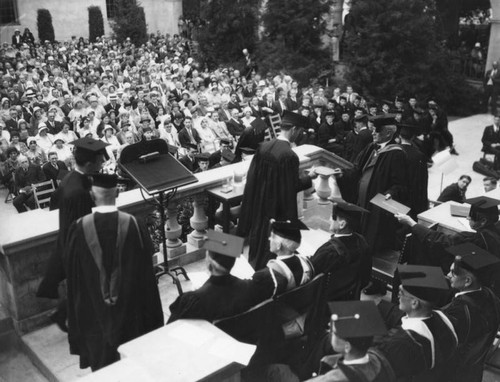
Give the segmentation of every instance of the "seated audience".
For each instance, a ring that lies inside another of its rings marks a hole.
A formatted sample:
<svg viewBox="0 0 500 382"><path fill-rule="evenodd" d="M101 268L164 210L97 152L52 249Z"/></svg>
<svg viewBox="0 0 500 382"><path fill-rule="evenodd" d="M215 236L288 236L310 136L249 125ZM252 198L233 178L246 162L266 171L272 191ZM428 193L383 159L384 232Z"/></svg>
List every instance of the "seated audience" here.
<svg viewBox="0 0 500 382"><path fill-rule="evenodd" d="M467 188L472 181L471 177L467 175L461 175L457 183L454 183L446 187L441 193L438 198L438 201L441 202L454 201L460 203L464 203L466 198L466 194Z"/></svg>

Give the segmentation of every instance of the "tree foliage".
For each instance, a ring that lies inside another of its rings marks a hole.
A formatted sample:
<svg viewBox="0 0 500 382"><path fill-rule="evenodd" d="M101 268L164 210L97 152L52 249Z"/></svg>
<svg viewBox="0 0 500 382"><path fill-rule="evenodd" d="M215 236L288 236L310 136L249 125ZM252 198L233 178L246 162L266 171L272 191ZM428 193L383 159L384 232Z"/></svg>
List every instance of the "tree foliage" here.
<svg viewBox="0 0 500 382"><path fill-rule="evenodd" d="M199 40L201 52L206 62L210 64L225 62L233 62L242 60L242 49L246 48L251 51L254 49L257 37L258 11L258 0L213 0L203 2L201 11L202 17L206 22L199 34Z"/></svg>
<svg viewBox="0 0 500 382"><path fill-rule="evenodd" d="M52 42L55 40L54 27L53 29L52 17L50 11L46 9L38 9L37 14L37 24L39 39L42 41L48 41Z"/></svg>
<svg viewBox="0 0 500 382"><path fill-rule="evenodd" d="M147 28L144 10L140 5L140 3L136 0L117 0L116 5L116 16L111 23L111 26L118 42L122 42L130 37L132 43L139 45L144 44L147 40Z"/></svg>
<svg viewBox="0 0 500 382"><path fill-rule="evenodd" d="M327 65L328 56L321 46L321 36L324 32L325 26L321 18L328 10L327 2L316 0L268 0L262 19L264 28L264 35L259 48L259 65L265 70L283 70L289 73L301 83L305 84Z"/></svg>
<svg viewBox="0 0 500 382"><path fill-rule="evenodd" d="M104 35L104 22L102 13L100 7L96 6L88 6L89 18L89 39L91 42L95 42L97 37L100 37Z"/></svg>
<svg viewBox="0 0 500 382"><path fill-rule="evenodd" d="M353 0L351 11L354 22L354 30L349 32L346 39L348 68L347 76L349 81L363 93L379 99L392 97L396 94L416 95L423 100L433 97L451 113L470 112L475 111L475 104L478 98L476 92L467 85L464 78L452 70L450 55L438 38L434 0Z"/></svg>

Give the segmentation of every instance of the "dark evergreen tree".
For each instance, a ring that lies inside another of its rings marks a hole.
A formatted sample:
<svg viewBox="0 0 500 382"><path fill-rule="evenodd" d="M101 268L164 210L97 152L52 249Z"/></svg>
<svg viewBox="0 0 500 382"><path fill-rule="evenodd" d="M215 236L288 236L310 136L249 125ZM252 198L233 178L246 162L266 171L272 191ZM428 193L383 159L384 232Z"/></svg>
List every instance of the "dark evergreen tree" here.
<svg viewBox="0 0 500 382"><path fill-rule="evenodd" d="M91 42L95 42L97 37L100 37L104 35L104 25L103 16L100 7L96 6L88 6L89 18L89 39Z"/></svg>
<svg viewBox="0 0 500 382"><path fill-rule="evenodd" d="M381 99L391 99L397 94L415 95L422 100L433 98L451 113L469 113L477 111L479 98L476 90L467 84L462 76L452 69L449 53L439 38L437 13L434 0L353 0L351 10L355 30L346 37L346 58L348 65L347 78L362 94Z"/></svg>
<svg viewBox="0 0 500 382"><path fill-rule="evenodd" d="M328 65L328 56L321 46L321 37L324 32L323 16L328 10L328 3L321 0L268 0L263 16L264 36L260 45L258 61L260 67L266 71L284 70L304 85L308 83L310 78L315 76Z"/></svg>
<svg viewBox="0 0 500 382"><path fill-rule="evenodd" d="M38 9L37 14L37 24L39 39L42 41L48 41L52 42L55 40L54 27L53 29L52 17L50 11L46 9Z"/></svg>
<svg viewBox="0 0 500 382"><path fill-rule="evenodd" d="M111 22L111 26L118 42L122 42L129 37L134 44L139 45L144 44L147 40L147 28L144 11L137 0L116 0L116 17Z"/></svg>
<svg viewBox="0 0 500 382"><path fill-rule="evenodd" d="M202 2L202 18L207 21L204 26L200 29L198 40L200 44L200 49L204 59L208 64L231 63L239 61L243 62L242 49L246 48L253 52L256 41L256 34L258 19L258 0L214 0Z"/></svg>

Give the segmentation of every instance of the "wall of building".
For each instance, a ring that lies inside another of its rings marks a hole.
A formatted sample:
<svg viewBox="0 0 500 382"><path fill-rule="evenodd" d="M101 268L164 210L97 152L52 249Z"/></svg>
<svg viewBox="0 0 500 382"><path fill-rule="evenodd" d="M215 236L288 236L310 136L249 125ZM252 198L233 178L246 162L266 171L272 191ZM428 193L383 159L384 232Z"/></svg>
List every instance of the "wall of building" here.
<svg viewBox="0 0 500 382"><path fill-rule="evenodd" d="M88 12L87 8L92 5L100 7L104 18L105 35L109 35L112 33L107 17L105 0L92 0L88 1L76 0L17 0L17 4L19 20L19 25L0 26L0 42L10 42L15 29L18 28L23 32L24 28L28 27L38 40L37 21L37 9L46 8L51 12L56 40L65 40L70 39L74 34L78 37L82 36L86 38L89 36L88 23ZM180 15L182 15L182 0L141 0L141 4L144 8L149 33L156 33L157 29L164 33L174 34L178 32L178 27L177 23Z"/></svg>

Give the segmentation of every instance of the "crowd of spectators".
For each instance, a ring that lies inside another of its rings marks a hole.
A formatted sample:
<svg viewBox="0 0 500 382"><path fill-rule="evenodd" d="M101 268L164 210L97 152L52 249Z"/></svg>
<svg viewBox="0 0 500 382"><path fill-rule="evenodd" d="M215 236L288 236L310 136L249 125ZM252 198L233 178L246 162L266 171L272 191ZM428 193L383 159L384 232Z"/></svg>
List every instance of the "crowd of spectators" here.
<svg viewBox="0 0 500 382"><path fill-rule="evenodd" d="M420 106L414 96L406 100L399 97L394 101L369 102L350 87L334 89L331 95L322 87L301 87L292 77L282 73L257 73L255 64L248 65L249 55L247 49L243 50L241 68L219 66L211 71L196 61L190 49L189 31L183 27L181 35L152 34L145 45L137 47L128 39L122 43L104 36L93 43L81 37L62 42L36 41L28 29L22 34L18 29L12 39L12 44L4 43L0 50L0 169L3 181L15 193L15 182L12 176L18 167L18 155L26 156L33 165L42 166L53 154L70 170L74 167L71 141L88 136L107 142L109 159L105 165L105 172L115 172L123 147L145 139L163 139L176 150L179 157L202 159L210 155L210 167L224 165L242 156L221 155L221 151L236 151L241 135L252 127L257 118L269 124L269 116L291 111L306 116L309 122L295 139L296 144L310 143L318 145L351 160L363 148L358 141L359 130L370 127L370 120L380 114L395 113L397 122L410 121L419 125L420 137L428 157L437 149L452 145L452 139L447 130L446 114L432 101ZM255 149L263 135L257 140L245 141L245 152ZM183 160L192 171L199 171L198 160Z"/></svg>

